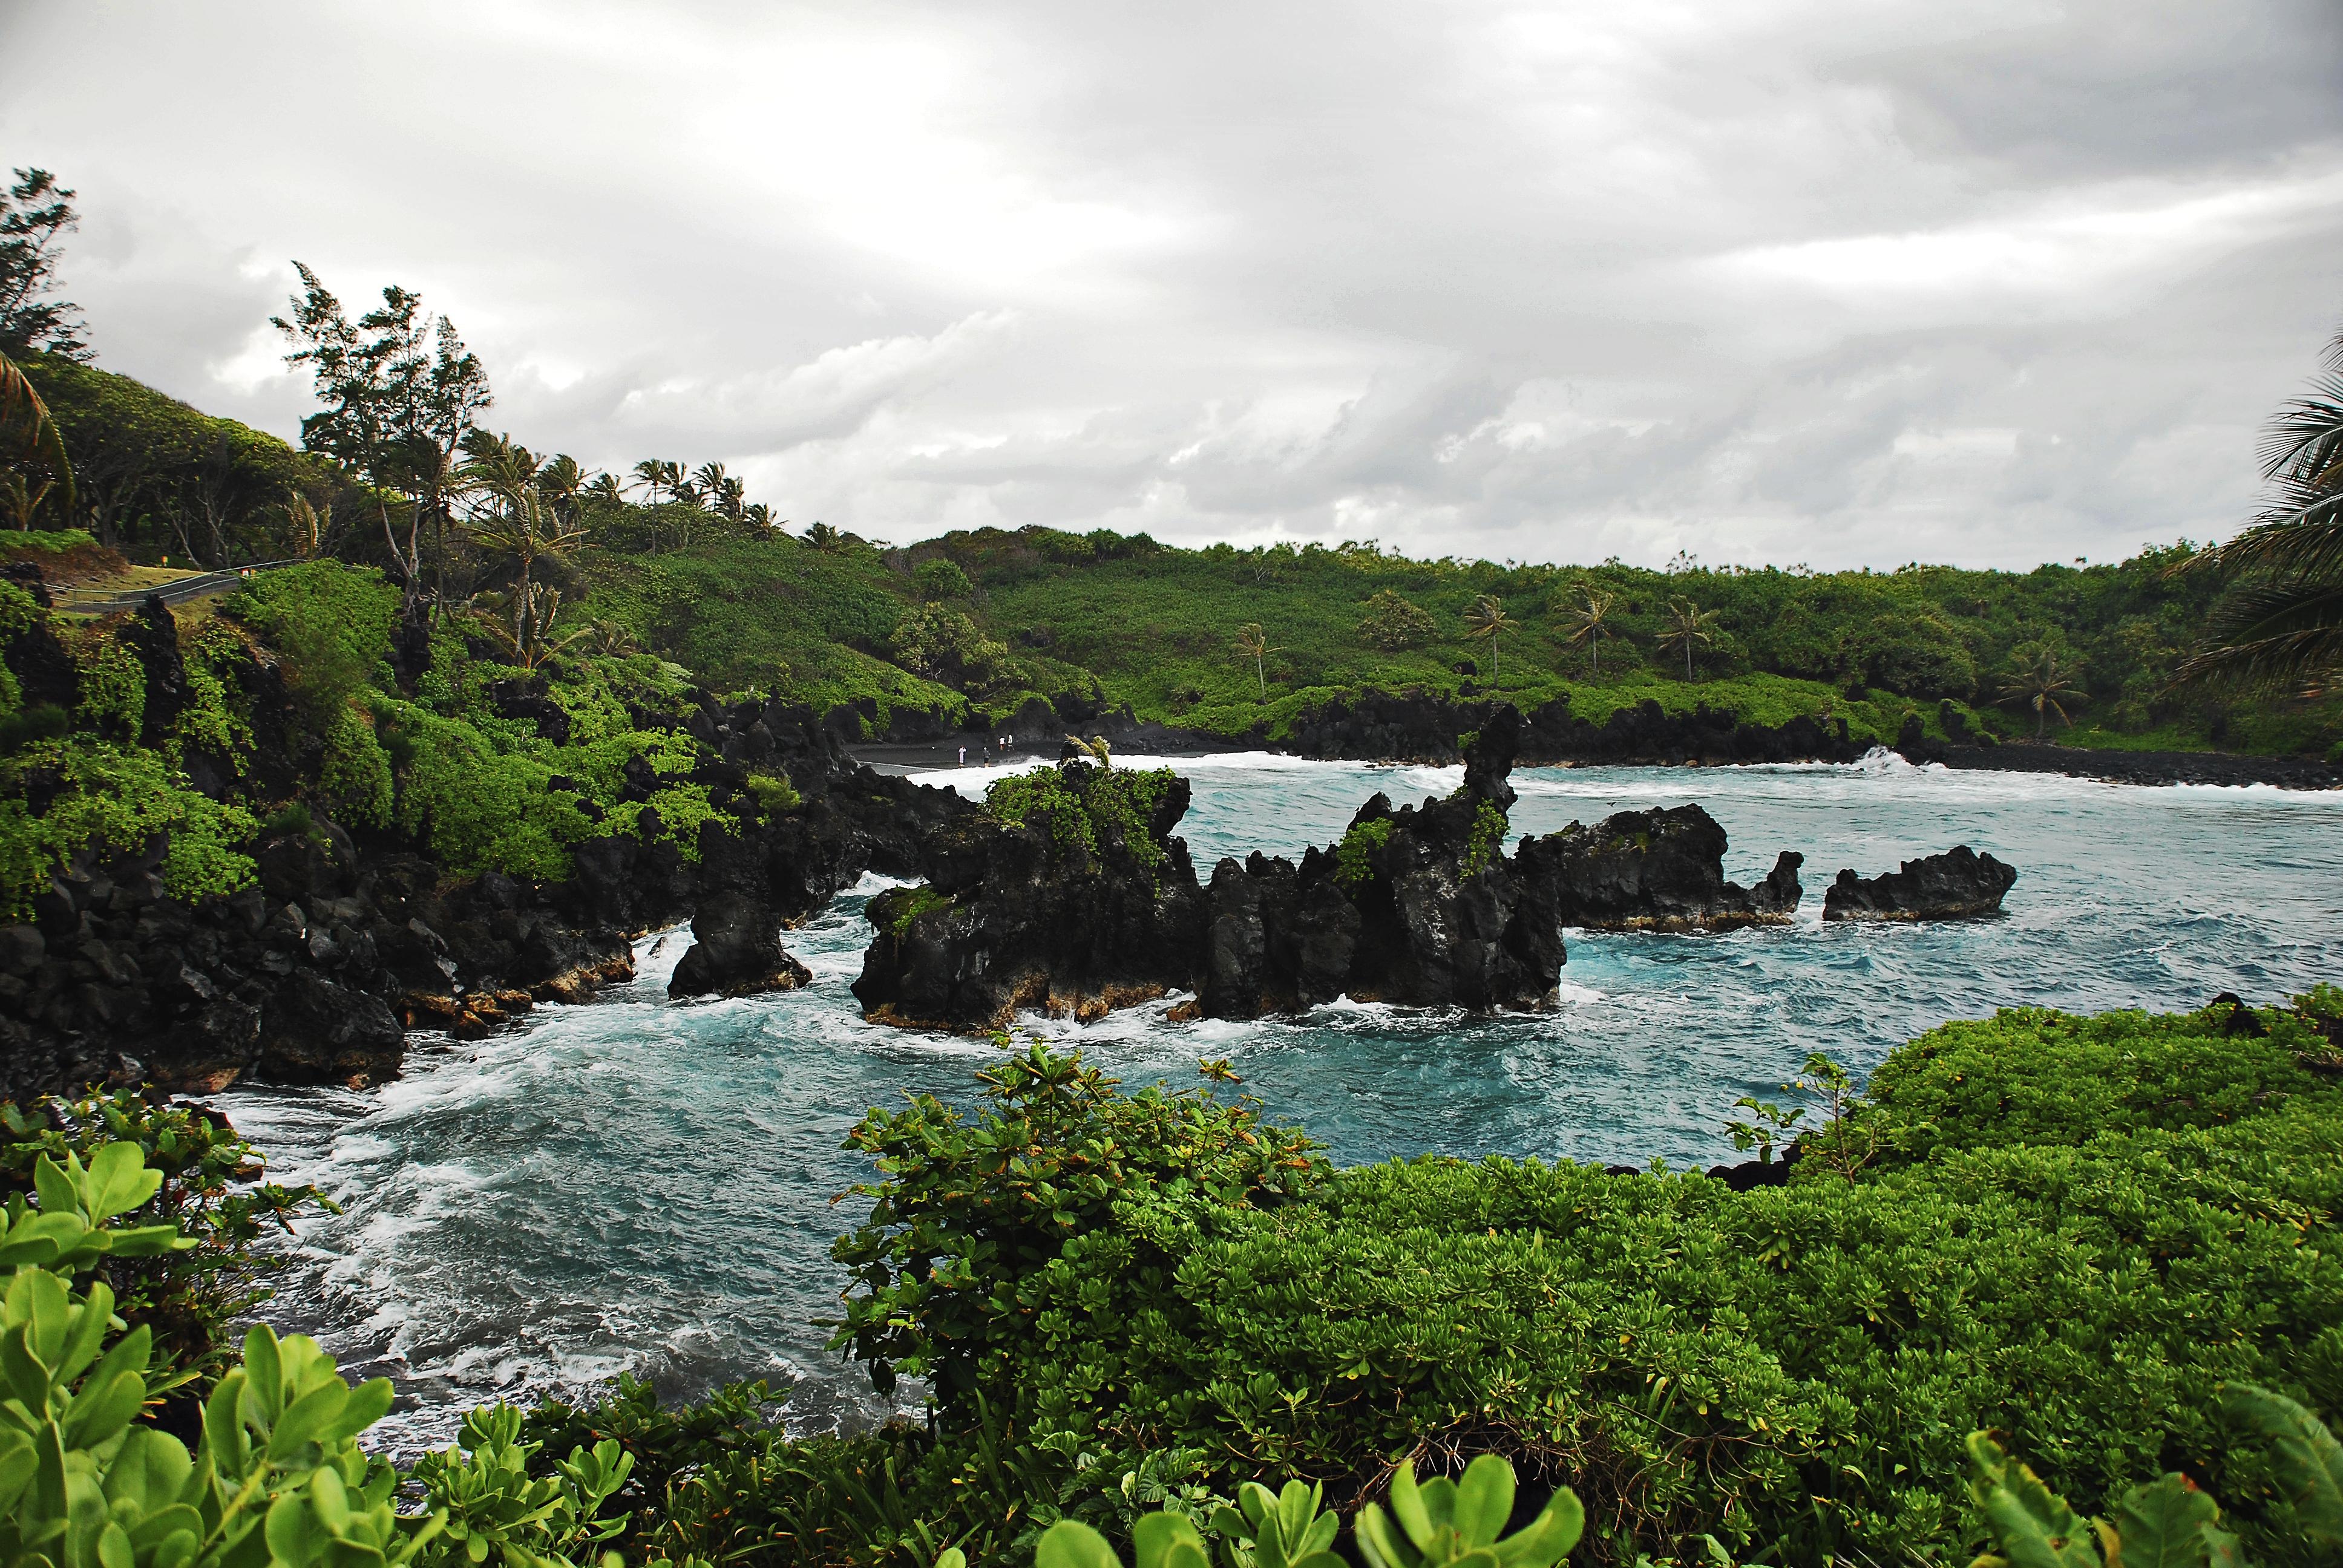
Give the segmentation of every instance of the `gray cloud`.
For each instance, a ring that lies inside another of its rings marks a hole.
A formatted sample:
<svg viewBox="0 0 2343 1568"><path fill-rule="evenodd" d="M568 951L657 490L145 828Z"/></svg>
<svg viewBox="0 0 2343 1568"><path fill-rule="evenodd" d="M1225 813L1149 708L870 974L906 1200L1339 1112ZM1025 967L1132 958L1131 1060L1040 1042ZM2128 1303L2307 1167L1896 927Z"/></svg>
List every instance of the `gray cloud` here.
<svg viewBox="0 0 2343 1568"><path fill-rule="evenodd" d="M288 436L307 405L265 326L301 256L354 304L395 278L451 314L492 367L501 427L612 467L648 455L726 460L783 513L898 539L973 524L1143 527L1173 540L1367 538L1435 553L1892 565L1915 558L2016 566L2231 530L2252 498L2252 428L2307 373L2343 306L2343 19L2323 0L2223 5L1992 0L1969 7L1840 3L1241 6L558 5L377 8L13 7L0 14L0 149L78 184L88 221L68 264L106 364Z"/></svg>

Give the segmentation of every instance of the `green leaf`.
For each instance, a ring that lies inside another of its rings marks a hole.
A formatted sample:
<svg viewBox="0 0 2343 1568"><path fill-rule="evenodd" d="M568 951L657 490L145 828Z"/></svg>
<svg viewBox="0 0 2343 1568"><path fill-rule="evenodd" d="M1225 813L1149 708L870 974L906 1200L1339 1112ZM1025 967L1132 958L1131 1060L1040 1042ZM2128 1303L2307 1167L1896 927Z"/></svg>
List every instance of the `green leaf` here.
<svg viewBox="0 0 2343 1568"><path fill-rule="evenodd" d="M1354 1536L1371 1568L1417 1568L1421 1557L1404 1544L1392 1528L1392 1523L1380 1505L1370 1502L1362 1508L1354 1522Z"/></svg>
<svg viewBox="0 0 2343 1568"><path fill-rule="evenodd" d="M387 1413L394 1400L394 1385L388 1378L377 1377L350 1391L339 1416L319 1441L330 1443L343 1442L354 1437L373 1425ZM624 1456L626 1466L631 1468L631 1454Z"/></svg>
<svg viewBox="0 0 2343 1568"><path fill-rule="evenodd" d="M1392 1480L1389 1492L1393 1516L1419 1552L1428 1553L1432 1548L1434 1528L1423 1491L1415 1483L1412 1460L1403 1461Z"/></svg>
<svg viewBox="0 0 2343 1568"><path fill-rule="evenodd" d="M110 1503L128 1500L148 1513L171 1506L178 1498L192 1466L191 1457L177 1438L152 1427L138 1427L128 1433L107 1471L103 1493Z"/></svg>
<svg viewBox="0 0 2343 1568"><path fill-rule="evenodd" d="M284 1406L279 1343L273 1331L266 1324L257 1324L248 1332L245 1343L244 1369L246 1376L244 1416L264 1431L271 1429Z"/></svg>
<svg viewBox="0 0 2343 1568"><path fill-rule="evenodd" d="M1167 1568L1171 1549L1182 1543L1192 1543L1200 1553L1204 1549L1200 1534L1185 1517L1168 1512L1158 1512L1141 1516L1133 1526L1135 1568Z"/></svg>
<svg viewBox="0 0 2343 1568"><path fill-rule="evenodd" d="M1090 1526L1072 1520L1061 1520L1044 1533L1035 1549L1035 1568L1121 1568L1119 1558L1102 1535Z"/></svg>
<svg viewBox="0 0 2343 1568"><path fill-rule="evenodd" d="M102 1568L136 1568L135 1555L127 1533L119 1523L109 1520L99 1533L96 1546L97 1560Z"/></svg>
<svg viewBox="0 0 2343 1568"><path fill-rule="evenodd" d="M288 1568L304 1568L322 1558L332 1538L311 1507L307 1495L289 1491L278 1496L270 1506L266 1518L265 1537L274 1564Z"/></svg>
<svg viewBox="0 0 2343 1568"><path fill-rule="evenodd" d="M1582 1538L1585 1513L1581 1501L1569 1487L1559 1488L1536 1520L1499 1543L1493 1549L1503 1568L1548 1568L1565 1558Z"/></svg>
<svg viewBox="0 0 2343 1568"><path fill-rule="evenodd" d="M2248 1383L2232 1383L2226 1392L2225 1406L2228 1415L2272 1440L2284 1486L2296 1506L2299 1523L2307 1533L2335 1543L2343 1543L2343 1449L2324 1423L2303 1406L2280 1393Z"/></svg>
<svg viewBox="0 0 2343 1568"><path fill-rule="evenodd" d="M1485 1547L1495 1542L1511 1514L1515 1493L1515 1479L1511 1462L1496 1455L1483 1454L1472 1461L1456 1490L1451 1518L1463 1544L1469 1548Z"/></svg>
<svg viewBox="0 0 2343 1568"><path fill-rule="evenodd" d="M135 1209L147 1201L160 1186L164 1173L146 1165L142 1149L136 1142L119 1141L105 1144L93 1157L84 1191L85 1206L92 1221L102 1221Z"/></svg>
<svg viewBox="0 0 2343 1568"><path fill-rule="evenodd" d="M932 1568L968 1568L964 1553L959 1547L947 1547L937 1558Z"/></svg>
<svg viewBox="0 0 2343 1568"><path fill-rule="evenodd" d="M337 1379L297 1398L276 1422L266 1452L271 1461L282 1463L295 1460L310 1442L317 1441L337 1423L351 1396L347 1386Z"/></svg>
<svg viewBox="0 0 2343 1568"><path fill-rule="evenodd" d="M75 1177L47 1155L38 1156L35 1165L35 1185L39 1205L44 1213L60 1217L77 1215L80 1211L80 1197ZM79 1171L78 1161L67 1155L75 1173Z"/></svg>
<svg viewBox="0 0 2343 1568"><path fill-rule="evenodd" d="M2100 1557L2088 1526L2062 1498L2050 1492L2028 1468L2010 1459L1984 1432L1972 1432L1966 1442L1976 1473L1969 1487L2000 1552L2014 1568L2100 1568Z"/></svg>
<svg viewBox="0 0 2343 1568"><path fill-rule="evenodd" d="M13 1514L17 1501L37 1474L39 1461L33 1442L21 1432L12 1429L0 1429L0 1518Z"/></svg>
<svg viewBox="0 0 2343 1568"><path fill-rule="evenodd" d="M2108 1552L2108 1568L2207 1568L2210 1556L2204 1533L2218 1522L2219 1510L2209 1496L2193 1487L2183 1475L2173 1473L2130 1490L2116 1504L2109 1516L2117 1544Z"/></svg>

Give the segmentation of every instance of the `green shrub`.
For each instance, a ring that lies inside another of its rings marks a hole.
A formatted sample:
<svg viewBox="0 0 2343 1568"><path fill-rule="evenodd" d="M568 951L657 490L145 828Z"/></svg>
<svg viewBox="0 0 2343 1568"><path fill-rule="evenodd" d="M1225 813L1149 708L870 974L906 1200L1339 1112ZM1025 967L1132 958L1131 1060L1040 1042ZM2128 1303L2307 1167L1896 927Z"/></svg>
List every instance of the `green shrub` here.
<svg viewBox="0 0 2343 1568"><path fill-rule="evenodd" d="M1349 888L1357 889L1377 874L1372 859L1389 843L1393 823L1389 818L1378 817L1353 823L1336 847L1337 879Z"/></svg>
<svg viewBox="0 0 2343 1568"><path fill-rule="evenodd" d="M1505 812L1492 802L1483 801L1477 809L1460 869L1463 876L1468 878L1484 869L1501 854L1509 822Z"/></svg>
<svg viewBox="0 0 2343 1568"><path fill-rule="evenodd" d="M156 752L78 734L30 743L0 766L0 915L21 919L39 888L85 847L136 853L157 833L168 836L161 873L166 890L185 900L233 891L253 879L254 864L236 846L249 839L256 826L250 813L236 805L215 802L191 789ZM49 772L62 788L41 817L34 818L20 792L23 773L36 769Z"/></svg>
<svg viewBox="0 0 2343 1568"><path fill-rule="evenodd" d="M327 730L318 783L340 817L347 820L378 827L390 822L393 808L393 779L391 760L377 735L370 715L346 707Z"/></svg>
<svg viewBox="0 0 2343 1568"><path fill-rule="evenodd" d="M134 740L139 736L146 699L145 669L132 650L108 631L99 628L72 628L65 639L77 667L78 703L75 718L78 726L102 730L114 738Z"/></svg>
<svg viewBox="0 0 2343 1568"><path fill-rule="evenodd" d="M158 1179L149 1195L121 1216L131 1226L167 1225L192 1245L108 1263L116 1312L130 1323L152 1330L159 1367L214 1380L229 1351L227 1325L269 1297L259 1280L265 1265L253 1251L266 1230L290 1231L290 1219L311 1202L331 1206L315 1188L253 1181L264 1156L220 1120L185 1106L152 1104L127 1091L67 1100L43 1098L21 1105L0 1103L0 1193L37 1199L35 1174L43 1158L61 1165L72 1155L92 1161L107 1146L133 1147Z"/></svg>
<svg viewBox="0 0 2343 1568"><path fill-rule="evenodd" d="M323 733L357 694L375 681L377 668L388 656L398 613L398 593L376 570L317 560L256 575L223 603L222 611L250 628L284 658L289 684L314 725Z"/></svg>
<svg viewBox="0 0 2343 1568"><path fill-rule="evenodd" d="M1036 827L1047 834L1061 853L1097 855L1109 835L1151 877L1161 868L1166 853L1151 829L1152 820L1180 780L1173 769L1130 770L1075 762L1033 769L1000 779L988 789L983 809L999 821Z"/></svg>
<svg viewBox="0 0 2343 1568"><path fill-rule="evenodd" d="M780 815L802 806L802 797L785 775L753 771L747 779L744 788L756 802L759 811L768 816Z"/></svg>
<svg viewBox="0 0 2343 1568"><path fill-rule="evenodd" d="M1138 1106L1099 1085L1032 1115L1021 1085L970 1128L940 1106L865 1121L856 1143L886 1161L872 1223L839 1251L864 1280L840 1340L872 1363L930 1375L948 1425L981 1398L1047 1447L1064 1444L1111 1475L1161 1451L1202 1455L1192 1483L1215 1491L1276 1468L1359 1484L1394 1455L1482 1445L1577 1487L1603 1523L1604 1560L1686 1553L1702 1533L1765 1562L1944 1553L1984 1538L1960 1484L1967 1432L1997 1427L2087 1507L2177 1464L2239 1500L2236 1529L2263 1556L2278 1549L2252 1469L2228 1459L2217 1389L2238 1380L2301 1391L2315 1406L2343 1402L2343 1166L2331 1158L2343 1121L2335 1092L2250 1093L2231 1119L2146 1096L2112 1128L2028 1114L2031 1141L2009 1136L2006 1111L1962 1123L1983 1131L1839 1171L1811 1152L1788 1185L1738 1193L1701 1175L1610 1176L1595 1166L1433 1158L1328 1172L1297 1141L1296 1184L1270 1202L1211 1201L1226 1141L1198 1137L1143 1176L1119 1170L1087 1190L1066 1179L1109 1148L1125 1158ZM1963 1070L1962 1091L2019 1105L2068 1035L2018 1014ZM2141 1084L2196 1082L2203 1035L2168 1020L2117 1016L2099 1032ZM1851 1126L1897 1116L1945 1042L1916 1070L1891 1059L1885 1107L1846 1106ZM2073 1072L2083 1099L2122 1094L2087 1050ZM1051 1082L1079 1080L1078 1063L1035 1056L1025 1071ZM1067 1161L1036 1170L994 1163L1006 1148ZM2298 1070L2272 1059L2244 1071L2281 1086Z"/></svg>

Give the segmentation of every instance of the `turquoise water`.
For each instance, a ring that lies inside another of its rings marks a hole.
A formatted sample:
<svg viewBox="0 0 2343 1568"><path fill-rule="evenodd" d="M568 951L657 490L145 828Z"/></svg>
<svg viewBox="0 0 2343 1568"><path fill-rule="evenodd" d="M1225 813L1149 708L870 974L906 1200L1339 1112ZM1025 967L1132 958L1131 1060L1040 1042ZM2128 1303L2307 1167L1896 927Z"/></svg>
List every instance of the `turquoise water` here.
<svg viewBox="0 0 2343 1568"><path fill-rule="evenodd" d="M1515 830L1537 833L1620 809L1699 800L1729 829L1728 876L1754 880L1784 848L1804 851L1808 896L1795 925L1711 937L1573 933L1557 1012L1489 1020L1338 1003L1295 1020L1166 1025L1161 1003L1084 1027L1034 1020L1133 1080L1192 1083L1198 1056L1227 1057L1275 1112L1307 1125L1346 1163L1431 1151L1703 1164L1736 1158L1720 1128L1738 1095L1774 1089L1815 1049L1864 1070L1920 1030L2008 1004L2186 1009L2226 989L2265 1001L2343 971L2343 795L2198 788L2135 789L2060 778L1918 769L1885 757L1843 768L1527 770L1516 774ZM864 1108L926 1091L965 1101L987 1045L864 1024L846 987L859 970L873 877L789 939L816 982L789 995L670 1005L663 988L682 940L646 938L638 980L583 1007L541 1009L524 1030L483 1042L421 1042L403 1080L373 1091L243 1090L219 1097L239 1127L271 1151L279 1176L317 1182L345 1211L304 1224L272 1318L318 1333L351 1369L396 1374L410 1397L387 1432L402 1447L442 1439L464 1405L587 1385L630 1369L679 1393L737 1377L797 1378L792 1417L810 1426L866 1421L876 1408L858 1374L820 1348L841 1282L828 1246L862 1211L830 1200L868 1172L839 1145ZM1461 773L1249 756L1180 761L1196 789L1185 832L1202 875L1222 853L1300 851L1338 835L1360 802L1378 789L1403 801L1454 789ZM2000 920L1924 927L1822 926L1820 890L1841 865L1871 873L1962 841L2021 869ZM997 772L944 775L970 793Z"/></svg>

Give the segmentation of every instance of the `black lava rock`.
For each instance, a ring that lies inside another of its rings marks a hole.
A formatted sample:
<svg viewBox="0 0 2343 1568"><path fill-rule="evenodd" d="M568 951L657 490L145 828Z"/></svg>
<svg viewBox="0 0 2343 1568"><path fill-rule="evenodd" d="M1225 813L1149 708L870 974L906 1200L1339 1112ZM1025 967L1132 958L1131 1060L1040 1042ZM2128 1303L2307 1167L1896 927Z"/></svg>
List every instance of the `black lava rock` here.
<svg viewBox="0 0 2343 1568"><path fill-rule="evenodd" d="M1797 875L1804 856L1793 851L1781 852L1771 873L1753 889L1725 881L1721 865L1729 840L1724 829L1697 804L1615 814L1591 827L1576 823L1523 844L1519 858L1559 911L1561 924L1592 929L1666 930L1720 930L1789 921L1803 893Z"/></svg>
<svg viewBox="0 0 2343 1568"><path fill-rule="evenodd" d="M1900 870L1865 879L1850 869L1841 870L1826 892L1823 919L1827 921L1902 921L1975 917L1998 912L2005 895L2017 878L2017 870L1988 854L1980 856L1963 844L1944 854L1903 862Z"/></svg>

